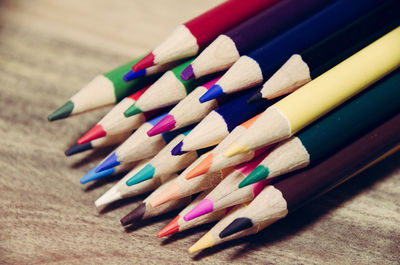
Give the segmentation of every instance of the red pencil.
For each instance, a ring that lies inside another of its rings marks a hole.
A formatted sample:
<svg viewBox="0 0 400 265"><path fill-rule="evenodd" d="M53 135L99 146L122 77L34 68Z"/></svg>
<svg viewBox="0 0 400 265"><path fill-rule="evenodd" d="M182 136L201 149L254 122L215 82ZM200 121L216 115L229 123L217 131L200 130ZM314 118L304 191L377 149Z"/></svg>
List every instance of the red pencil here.
<svg viewBox="0 0 400 265"><path fill-rule="evenodd" d="M279 0L253 0L249 1L239 0L229 0L206 12L183 24L178 26L173 33L156 48L141 60L135 64L132 68L135 72L152 66L157 64L161 64L192 56L196 55L199 50L203 48L216 38L220 34L253 16L259 12L275 4Z"/></svg>

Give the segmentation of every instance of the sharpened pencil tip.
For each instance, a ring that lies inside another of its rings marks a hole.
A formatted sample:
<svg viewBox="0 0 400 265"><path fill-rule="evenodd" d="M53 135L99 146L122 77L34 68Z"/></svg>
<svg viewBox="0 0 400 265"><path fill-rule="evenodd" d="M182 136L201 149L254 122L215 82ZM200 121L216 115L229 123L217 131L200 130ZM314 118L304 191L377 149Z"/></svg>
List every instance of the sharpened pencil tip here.
<svg viewBox="0 0 400 265"><path fill-rule="evenodd" d="M98 208L105 205L109 204L118 200L123 199L119 191L118 193L117 186L114 186L106 192L100 197L96 200L94 204Z"/></svg>
<svg viewBox="0 0 400 265"><path fill-rule="evenodd" d="M259 165L239 184L239 188L243 188L244 187L263 180L267 178L269 174L269 172L268 168L261 165Z"/></svg>
<svg viewBox="0 0 400 265"><path fill-rule="evenodd" d="M195 77L194 74L193 68L191 64L190 64L182 71L180 76L182 80L186 81L194 78Z"/></svg>
<svg viewBox="0 0 400 265"><path fill-rule="evenodd" d="M223 155L228 158L233 156L250 150L251 149L247 146L244 146L240 145L235 142L229 146L224 152Z"/></svg>
<svg viewBox="0 0 400 265"><path fill-rule="evenodd" d="M184 220L187 221L189 221L198 217L204 215L213 211L213 202L209 199L206 198L201 201L190 211L184 216Z"/></svg>
<svg viewBox="0 0 400 265"><path fill-rule="evenodd" d="M199 101L202 103L206 102L226 94L222 91L222 87L217 84L215 84L205 93L199 98Z"/></svg>
<svg viewBox="0 0 400 265"><path fill-rule="evenodd" d="M182 152L183 141L181 141L171 150L171 154L174 156L176 156L181 155L187 153L183 151Z"/></svg>
<svg viewBox="0 0 400 265"><path fill-rule="evenodd" d="M194 244L188 250L190 254L191 254L213 246L214 244L214 239L211 234L212 233L208 232Z"/></svg>
<svg viewBox="0 0 400 265"><path fill-rule="evenodd" d="M95 172L98 173L105 170L115 167L121 164L120 163L118 160L118 157L114 151L110 156L99 165L95 168Z"/></svg>
<svg viewBox="0 0 400 265"><path fill-rule="evenodd" d="M76 142L79 144L83 144L99 138L105 137L108 134L104 130L102 126L102 125L97 124L91 129L82 137Z"/></svg>
<svg viewBox="0 0 400 265"><path fill-rule="evenodd" d="M88 143L80 144L76 144L72 146L67 150L65 151L65 155L67 156L71 156L71 155L79 153L87 150L91 150L93 147L91 143L89 141Z"/></svg>
<svg viewBox="0 0 400 265"><path fill-rule="evenodd" d="M131 105L124 113L124 116L127 117L129 117L143 112L142 110L135 106L135 104Z"/></svg>
<svg viewBox="0 0 400 265"><path fill-rule="evenodd" d="M204 174L209 171L211 165L213 160L213 154L211 153L205 157L202 161L189 172L185 177L188 180L200 175Z"/></svg>
<svg viewBox="0 0 400 265"><path fill-rule="evenodd" d="M132 70L131 70L128 72L123 76L123 80L126 82L128 82L132 80L145 75L146 74L146 70L144 69L142 70L141 70L137 72L136 72Z"/></svg>
<svg viewBox="0 0 400 265"><path fill-rule="evenodd" d="M69 100L64 105L59 108L54 112L48 116L48 120L51 121L53 121L69 117L72 112L74 108L74 104L73 102Z"/></svg>
<svg viewBox="0 0 400 265"><path fill-rule="evenodd" d="M155 65L154 62L154 56L152 52L151 52L147 55L133 66L132 69L133 71L137 72L144 69Z"/></svg>
<svg viewBox="0 0 400 265"><path fill-rule="evenodd" d="M142 202L139 206L138 206L132 211L122 218L120 221L123 226L126 226L142 219L145 213L146 209L146 204Z"/></svg>
<svg viewBox="0 0 400 265"><path fill-rule="evenodd" d="M236 233L252 227L254 225L253 224L250 218L237 218L230 223L219 235L220 238L223 238L232 235Z"/></svg>
<svg viewBox="0 0 400 265"><path fill-rule="evenodd" d="M181 198L182 198L182 191L178 184L176 183L172 183L165 189L157 196L150 202L151 207L156 207L165 203L169 201L175 200Z"/></svg>
<svg viewBox="0 0 400 265"><path fill-rule="evenodd" d="M132 177L126 181L126 185L129 186L131 186L142 182L149 179L153 178L155 172L155 168L150 164L148 164L144 167Z"/></svg>
<svg viewBox="0 0 400 265"><path fill-rule="evenodd" d="M158 239L159 238L169 235L179 232L180 227L178 223L180 216L178 215L166 226L157 234Z"/></svg>
<svg viewBox="0 0 400 265"><path fill-rule="evenodd" d="M168 114L150 129L147 133L150 137L158 134L173 130L175 127L176 122L174 116L169 114Z"/></svg>
<svg viewBox="0 0 400 265"><path fill-rule="evenodd" d="M252 104L258 102L263 99L262 97L262 93L259 91L257 92L249 98L246 102L248 104Z"/></svg>
<svg viewBox="0 0 400 265"><path fill-rule="evenodd" d="M85 176L80 179L80 183L83 184L85 184L91 181L106 177L107 176L112 175L115 171L115 169L113 168L109 169L96 173L95 168L91 170L85 175Z"/></svg>

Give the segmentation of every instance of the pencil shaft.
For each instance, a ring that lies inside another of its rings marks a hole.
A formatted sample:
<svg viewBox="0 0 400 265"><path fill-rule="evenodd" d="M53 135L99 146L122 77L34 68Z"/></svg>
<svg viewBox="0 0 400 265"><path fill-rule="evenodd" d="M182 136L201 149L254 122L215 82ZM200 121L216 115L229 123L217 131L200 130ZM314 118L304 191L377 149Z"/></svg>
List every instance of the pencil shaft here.
<svg viewBox="0 0 400 265"><path fill-rule="evenodd" d="M327 190L344 181L347 177L400 143L400 115L397 114L371 131L315 166L298 173L281 181L274 185L277 189L281 190L288 204L289 210L293 210L297 208L301 205L322 192Z"/></svg>

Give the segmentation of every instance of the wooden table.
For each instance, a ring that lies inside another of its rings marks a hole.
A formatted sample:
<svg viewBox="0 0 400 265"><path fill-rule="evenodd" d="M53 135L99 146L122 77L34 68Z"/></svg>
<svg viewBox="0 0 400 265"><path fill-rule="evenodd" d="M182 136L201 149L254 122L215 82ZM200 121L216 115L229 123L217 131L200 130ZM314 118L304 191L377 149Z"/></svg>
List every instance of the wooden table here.
<svg viewBox="0 0 400 265"><path fill-rule="evenodd" d="M204 226L164 239L158 239L155 235L177 212L148 221L129 231L124 231L118 220L133 208L143 197L125 200L103 213L98 213L92 202L114 184L117 178L86 185L79 184L79 179L108 153L111 149L65 157L62 152L109 110L103 109L49 124L46 117L98 73L104 72L148 51L163 39L178 24L222 1L209 0L197 1L170 0L144 1L123 0L107 1L90 0L82 1L76 0L60 1L48 0L22 1L9 0L0 2L0 173L0 264L45 264L49 263L80 264L184 264L188 263L211 264L348 264L399 264L400 228L400 155L396 154L282 221L254 236L221 245L190 257L186 249L212 226Z"/></svg>

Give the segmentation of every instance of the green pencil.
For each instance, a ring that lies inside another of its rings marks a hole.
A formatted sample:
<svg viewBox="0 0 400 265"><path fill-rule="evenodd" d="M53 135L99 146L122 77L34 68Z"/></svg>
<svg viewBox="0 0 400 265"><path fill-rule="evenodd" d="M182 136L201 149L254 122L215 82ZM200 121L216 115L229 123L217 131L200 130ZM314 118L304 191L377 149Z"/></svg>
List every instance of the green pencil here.
<svg viewBox="0 0 400 265"><path fill-rule="evenodd" d="M398 70L384 79L374 85L358 96L312 124L298 134L281 143L255 168L251 174L240 183L238 187L243 187L267 178L275 177L306 166L336 151L337 149L360 136L366 131L370 130L373 126L386 119L400 110L400 105L398 101L400 96L400 91L399 87L400 79L400 71Z"/></svg>
<svg viewBox="0 0 400 265"><path fill-rule="evenodd" d="M62 106L48 116L48 120L52 121L69 117L69 116L74 115L91 110L113 104L120 101L125 97L153 82L160 76L156 75L147 77L144 76L128 82L123 81L124 74L131 69L132 65L139 61L142 57L140 57L104 74L98 75L89 83L74 95ZM154 66L153 72L159 72L166 69L164 65Z"/></svg>

